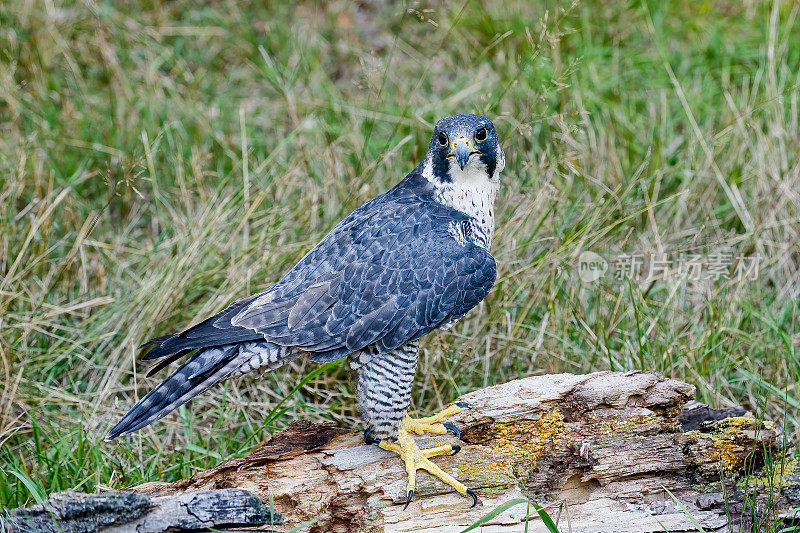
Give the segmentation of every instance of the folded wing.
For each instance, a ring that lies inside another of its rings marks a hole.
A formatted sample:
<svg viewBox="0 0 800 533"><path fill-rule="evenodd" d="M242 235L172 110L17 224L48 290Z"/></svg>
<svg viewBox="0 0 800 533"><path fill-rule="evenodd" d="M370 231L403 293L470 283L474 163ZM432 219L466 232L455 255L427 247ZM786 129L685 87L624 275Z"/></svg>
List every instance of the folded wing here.
<svg viewBox="0 0 800 533"><path fill-rule="evenodd" d="M315 361L331 361L373 344L381 351L395 348L463 315L483 299L495 281L496 269L492 256L485 250L470 243L459 243L449 233L450 226L465 215L431 201L420 201L419 196L384 199L380 197L355 211L338 225L288 273L277 283L264 292L241 299L220 313L181 333L152 339L146 358L167 357L150 372L155 372L189 351L234 343L264 340L280 345L296 347L308 352Z"/></svg>
<svg viewBox="0 0 800 533"><path fill-rule="evenodd" d="M417 202L393 202L377 207L367 224L344 224L325 239L274 288L250 302L230 320L232 325L255 331L271 342L281 345L297 347L309 353L315 361L333 360L374 344L380 351L389 350L416 339L445 323L461 317L484 298L495 281L496 269L494 260L487 251L470 243L458 243L448 231L459 213L434 203Z"/></svg>

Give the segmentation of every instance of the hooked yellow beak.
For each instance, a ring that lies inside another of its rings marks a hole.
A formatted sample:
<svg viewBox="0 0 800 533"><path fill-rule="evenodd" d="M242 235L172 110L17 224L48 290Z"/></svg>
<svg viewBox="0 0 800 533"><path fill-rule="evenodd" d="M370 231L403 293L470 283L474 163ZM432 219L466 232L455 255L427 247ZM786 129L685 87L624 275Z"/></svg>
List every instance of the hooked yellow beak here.
<svg viewBox="0 0 800 533"><path fill-rule="evenodd" d="M470 155L474 153L481 153L473 147L474 145L471 139L464 137L459 137L452 141L448 157L454 157L459 165L460 169L463 170L468 163Z"/></svg>

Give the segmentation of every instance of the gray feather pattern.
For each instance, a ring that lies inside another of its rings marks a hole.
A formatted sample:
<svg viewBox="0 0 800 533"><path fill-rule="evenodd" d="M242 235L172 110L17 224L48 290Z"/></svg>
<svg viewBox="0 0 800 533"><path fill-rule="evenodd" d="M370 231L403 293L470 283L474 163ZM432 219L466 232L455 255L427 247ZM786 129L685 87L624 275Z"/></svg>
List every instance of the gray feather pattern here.
<svg viewBox="0 0 800 533"><path fill-rule="evenodd" d="M445 320L465 313L485 296L495 280L495 262L487 251L470 243L458 243L449 232L449 223L464 216L458 212L418 195L395 189L359 208L341 223L291 271L279 282L244 308L231 322L235 326L252 329L271 342L286 346L297 346L319 358L340 357L374 343L381 351L395 348L436 328ZM292 308L286 320L283 315L288 308Z"/></svg>
<svg viewBox="0 0 800 533"><path fill-rule="evenodd" d="M219 380L258 368L274 369L304 352L314 361L325 362L349 355L359 368L360 403L365 419L383 439L394 435L406 411L417 360L417 340L430 330L451 325L484 298L496 279L495 261L486 249L491 241L493 189L483 189L481 208L490 210L479 216L475 203L463 205L434 134L425 161L392 190L362 205L341 222L276 284L261 293L238 300L223 311L182 332L151 339L146 359L164 357L154 371L193 351L189 360L147 395L109 432L107 439L134 431L161 417ZM489 127L495 150L487 150L480 157L488 176L496 180L494 154L502 154L490 120L473 114L445 118L436 125L463 134L470 128ZM452 229L477 225L484 240L468 238Z"/></svg>

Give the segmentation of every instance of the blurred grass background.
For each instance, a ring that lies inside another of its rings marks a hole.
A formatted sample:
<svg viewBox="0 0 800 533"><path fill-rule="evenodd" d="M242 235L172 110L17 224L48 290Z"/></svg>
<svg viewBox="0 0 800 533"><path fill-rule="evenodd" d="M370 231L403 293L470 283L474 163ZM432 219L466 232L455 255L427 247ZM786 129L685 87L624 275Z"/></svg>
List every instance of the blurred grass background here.
<svg viewBox="0 0 800 533"><path fill-rule="evenodd" d="M7 0L0 8L0 506L17 507L69 486L84 490L179 478L240 453L299 416L356 425L354 390L347 364L316 365L302 361L274 374L237 379L209 391L173 415L128 438L103 444L103 432L166 373L147 380L135 347L152 336L179 330L274 282L345 214L401 179L422 157L434 122L443 115L477 111L495 120L507 156L494 250L499 266L498 282L489 297L453 329L424 339L412 408L428 413L471 389L537 373L652 369L697 385L699 400L718 406L739 404L784 424L796 441L800 403L800 327L800 129L797 124L800 81L799 3L787 1L568 2L531 0L353 4L345 2L254 3L184 0L139 2ZM584 283L577 277L576 258L588 249L611 261L621 254L730 255L723 277L698 283L673 275ZM741 257L760 261L756 280L733 275Z"/></svg>

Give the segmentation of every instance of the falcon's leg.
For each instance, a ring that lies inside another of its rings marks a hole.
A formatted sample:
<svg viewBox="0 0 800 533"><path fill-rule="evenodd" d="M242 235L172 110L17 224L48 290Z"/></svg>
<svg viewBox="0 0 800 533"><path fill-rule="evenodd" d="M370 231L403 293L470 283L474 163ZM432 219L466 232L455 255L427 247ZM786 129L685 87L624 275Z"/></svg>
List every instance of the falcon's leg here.
<svg viewBox="0 0 800 533"><path fill-rule="evenodd" d="M416 368L418 343L414 341L389 353L376 354L365 351L355 356L350 362L359 372L358 384L361 415L368 427L365 438L368 442L378 442L381 448L397 453L404 461L408 475L407 496L407 506L413 496L417 469L424 469L461 493L472 497L475 505L477 498L472 491L432 462L428 458L459 452L460 446L447 444L421 450L409 433L428 431L441 434L447 431L441 420L460 411L459 406L452 406L436 415L415 421L406 416L410 400L410 392Z"/></svg>
<svg viewBox="0 0 800 533"><path fill-rule="evenodd" d="M393 439L397 436L409 405L411 389L416 369L417 359L418 343L413 341L390 352L378 354L366 349L351 358L351 365L358 370L359 406L362 418L366 424L370 440Z"/></svg>

